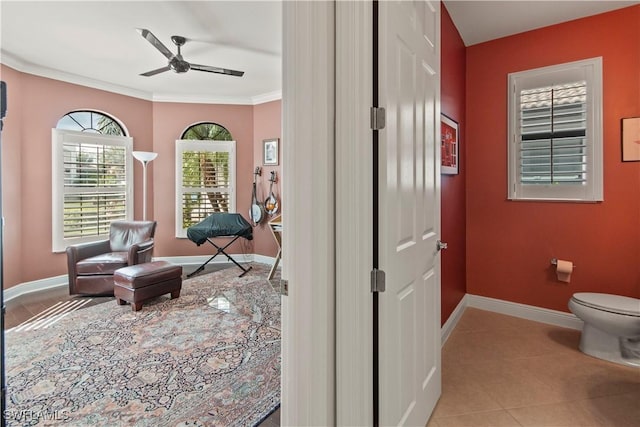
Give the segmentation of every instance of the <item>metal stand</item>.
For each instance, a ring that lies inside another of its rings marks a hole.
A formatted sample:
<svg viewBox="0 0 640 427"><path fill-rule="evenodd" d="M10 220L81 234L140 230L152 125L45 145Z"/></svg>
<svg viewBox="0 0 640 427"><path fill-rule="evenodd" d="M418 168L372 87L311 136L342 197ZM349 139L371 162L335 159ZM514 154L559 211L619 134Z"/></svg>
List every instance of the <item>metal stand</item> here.
<svg viewBox="0 0 640 427"><path fill-rule="evenodd" d="M218 246L211 240L207 237L207 241L217 249L217 252L204 263L195 271L187 275L189 278L197 274L203 270L208 263L221 253L223 254L232 262L239 268L244 272L238 276L240 277L244 276L246 273L252 269L252 266L246 268L241 265L237 262L230 256L224 250L242 236L235 236L232 240L223 247Z"/></svg>

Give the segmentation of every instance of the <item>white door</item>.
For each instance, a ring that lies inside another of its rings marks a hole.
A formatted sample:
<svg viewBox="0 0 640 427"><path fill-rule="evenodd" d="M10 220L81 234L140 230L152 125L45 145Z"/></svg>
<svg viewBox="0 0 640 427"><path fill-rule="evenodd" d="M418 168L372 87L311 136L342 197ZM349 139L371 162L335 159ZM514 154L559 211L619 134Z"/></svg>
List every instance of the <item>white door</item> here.
<svg viewBox="0 0 640 427"><path fill-rule="evenodd" d="M440 258L437 245L440 235L440 173L439 160L440 110L439 106L440 80L440 6L439 2L413 1L381 1L379 5L379 79L379 106L386 108L386 127L379 132L379 269L386 272L386 291L379 294L379 425L425 425L441 393L440 336Z"/></svg>

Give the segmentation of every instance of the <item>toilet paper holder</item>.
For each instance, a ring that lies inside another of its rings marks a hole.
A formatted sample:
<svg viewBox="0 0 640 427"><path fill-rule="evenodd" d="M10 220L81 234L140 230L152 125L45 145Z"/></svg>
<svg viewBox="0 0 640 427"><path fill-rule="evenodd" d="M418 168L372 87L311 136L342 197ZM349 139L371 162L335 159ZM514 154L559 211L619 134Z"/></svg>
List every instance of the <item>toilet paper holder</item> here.
<svg viewBox="0 0 640 427"><path fill-rule="evenodd" d="M552 265L557 265L558 261L558 259L556 258L552 258L550 262L551 262ZM574 263L573 268L577 267L576 266Z"/></svg>

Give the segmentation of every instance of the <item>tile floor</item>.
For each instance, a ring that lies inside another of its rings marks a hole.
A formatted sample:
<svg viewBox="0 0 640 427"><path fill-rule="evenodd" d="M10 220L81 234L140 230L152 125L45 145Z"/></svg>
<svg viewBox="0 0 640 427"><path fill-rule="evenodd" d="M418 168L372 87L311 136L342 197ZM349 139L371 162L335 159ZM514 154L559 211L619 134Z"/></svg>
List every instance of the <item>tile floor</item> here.
<svg viewBox="0 0 640 427"><path fill-rule="evenodd" d="M441 397L427 426L432 427L467 426L473 427L488 426L608 426L625 427L640 426L640 368L627 367L599 360L583 354L577 349L581 332L471 308L467 308L458 324L443 347L442 356L443 388Z"/></svg>
<svg viewBox="0 0 640 427"><path fill-rule="evenodd" d="M578 351L579 331L549 325L471 308L467 308L442 350L442 363L443 379L442 394L427 427L538 426L640 427L640 368L624 367L587 356ZM61 300L69 299L66 288L57 288L44 292L25 295L7 303L6 328L13 327ZM280 409L261 423L261 427L276 427L280 425ZM95 298L91 304L109 302L114 298Z"/></svg>

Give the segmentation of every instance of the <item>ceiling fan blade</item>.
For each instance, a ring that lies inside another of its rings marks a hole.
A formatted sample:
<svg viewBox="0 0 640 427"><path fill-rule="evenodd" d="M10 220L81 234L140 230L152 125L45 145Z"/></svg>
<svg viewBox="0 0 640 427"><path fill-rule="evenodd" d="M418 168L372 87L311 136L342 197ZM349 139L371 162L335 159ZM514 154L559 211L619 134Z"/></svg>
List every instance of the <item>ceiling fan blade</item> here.
<svg viewBox="0 0 640 427"><path fill-rule="evenodd" d="M147 77L155 75L170 70L170 68L169 66L165 66L154 70L149 71L145 73L140 74L141 76L145 76Z"/></svg>
<svg viewBox="0 0 640 427"><path fill-rule="evenodd" d="M138 32L158 50L169 60L173 59L173 54L155 35L146 29L137 29Z"/></svg>
<svg viewBox="0 0 640 427"><path fill-rule="evenodd" d="M201 65L195 64L190 64L192 70L204 71L213 73L224 74L234 76L241 77L245 74L243 71L239 71L228 69L210 66Z"/></svg>

